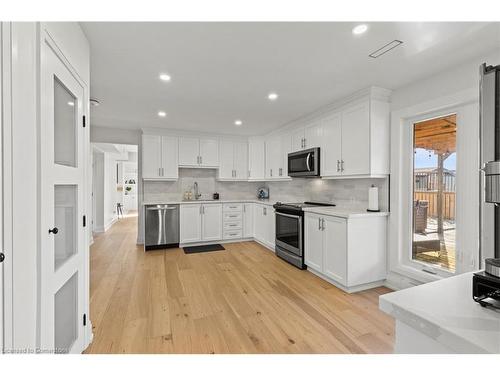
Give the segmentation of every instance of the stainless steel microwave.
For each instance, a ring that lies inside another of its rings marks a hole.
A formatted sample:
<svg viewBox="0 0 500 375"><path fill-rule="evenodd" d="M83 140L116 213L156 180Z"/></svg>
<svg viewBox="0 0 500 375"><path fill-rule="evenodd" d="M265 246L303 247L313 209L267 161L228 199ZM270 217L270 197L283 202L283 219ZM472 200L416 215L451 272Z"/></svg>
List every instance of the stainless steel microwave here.
<svg viewBox="0 0 500 375"><path fill-rule="evenodd" d="M320 177L320 148L316 147L291 153L288 154L288 175L291 177Z"/></svg>

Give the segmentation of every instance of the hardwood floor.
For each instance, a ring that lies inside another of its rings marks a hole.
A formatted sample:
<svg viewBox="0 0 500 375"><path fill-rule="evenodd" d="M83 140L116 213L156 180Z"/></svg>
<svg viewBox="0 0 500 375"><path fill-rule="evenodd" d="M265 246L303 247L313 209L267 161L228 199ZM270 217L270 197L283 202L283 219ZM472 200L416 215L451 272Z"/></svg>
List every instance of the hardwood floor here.
<svg viewBox="0 0 500 375"><path fill-rule="evenodd" d="M391 291L385 287L349 295L307 271L298 270L278 258L270 251L254 242L244 242L224 245L228 250L187 255L180 249L144 252L141 246L136 246L137 217L129 217L119 221L106 233L97 237L91 249L91 283L90 318L93 324L94 340L85 353L392 353L394 337L394 320L378 310L378 296Z"/></svg>

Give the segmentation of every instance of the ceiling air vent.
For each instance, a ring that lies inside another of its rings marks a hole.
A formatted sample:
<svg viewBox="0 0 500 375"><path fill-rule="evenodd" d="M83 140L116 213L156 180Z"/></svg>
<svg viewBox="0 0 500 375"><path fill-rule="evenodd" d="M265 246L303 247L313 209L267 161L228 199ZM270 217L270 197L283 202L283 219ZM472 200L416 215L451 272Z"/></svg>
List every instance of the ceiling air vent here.
<svg viewBox="0 0 500 375"><path fill-rule="evenodd" d="M395 48L402 44L403 42L399 40L393 40L393 41L387 44L375 51L370 54L369 57L376 58L377 58Z"/></svg>

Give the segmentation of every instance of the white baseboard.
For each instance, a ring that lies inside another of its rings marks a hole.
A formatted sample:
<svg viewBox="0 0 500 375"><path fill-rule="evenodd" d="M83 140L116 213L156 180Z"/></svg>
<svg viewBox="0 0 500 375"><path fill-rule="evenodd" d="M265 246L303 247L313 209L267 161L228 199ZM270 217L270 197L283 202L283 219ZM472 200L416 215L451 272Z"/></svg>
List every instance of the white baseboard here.
<svg viewBox="0 0 500 375"><path fill-rule="evenodd" d="M326 281L340 289L350 294L378 287L385 285L385 280L381 280L369 283L367 283L350 287L345 286L332 279L325 275L311 268L307 268L307 272L308 271Z"/></svg>
<svg viewBox="0 0 500 375"><path fill-rule="evenodd" d="M116 218L118 217L114 217L109 223L104 226L104 232L108 231L112 226L112 225L116 223L118 219Z"/></svg>
<svg viewBox="0 0 500 375"><path fill-rule="evenodd" d="M395 272L389 272L385 281L384 285L388 288L395 290L400 290L423 284L422 282Z"/></svg>

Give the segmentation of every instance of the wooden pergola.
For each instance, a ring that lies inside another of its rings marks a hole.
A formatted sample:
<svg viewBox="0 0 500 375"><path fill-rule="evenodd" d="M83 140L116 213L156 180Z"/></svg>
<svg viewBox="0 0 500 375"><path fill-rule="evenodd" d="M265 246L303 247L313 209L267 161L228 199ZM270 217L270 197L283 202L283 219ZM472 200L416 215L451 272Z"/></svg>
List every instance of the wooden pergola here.
<svg viewBox="0 0 500 375"><path fill-rule="evenodd" d="M438 185L437 203L438 221L437 230L439 234L443 234L443 191L444 187L443 178L444 161L452 154L456 151L456 113L448 116L419 122L414 124L414 149L419 148L427 150L437 155L438 161L437 171Z"/></svg>

